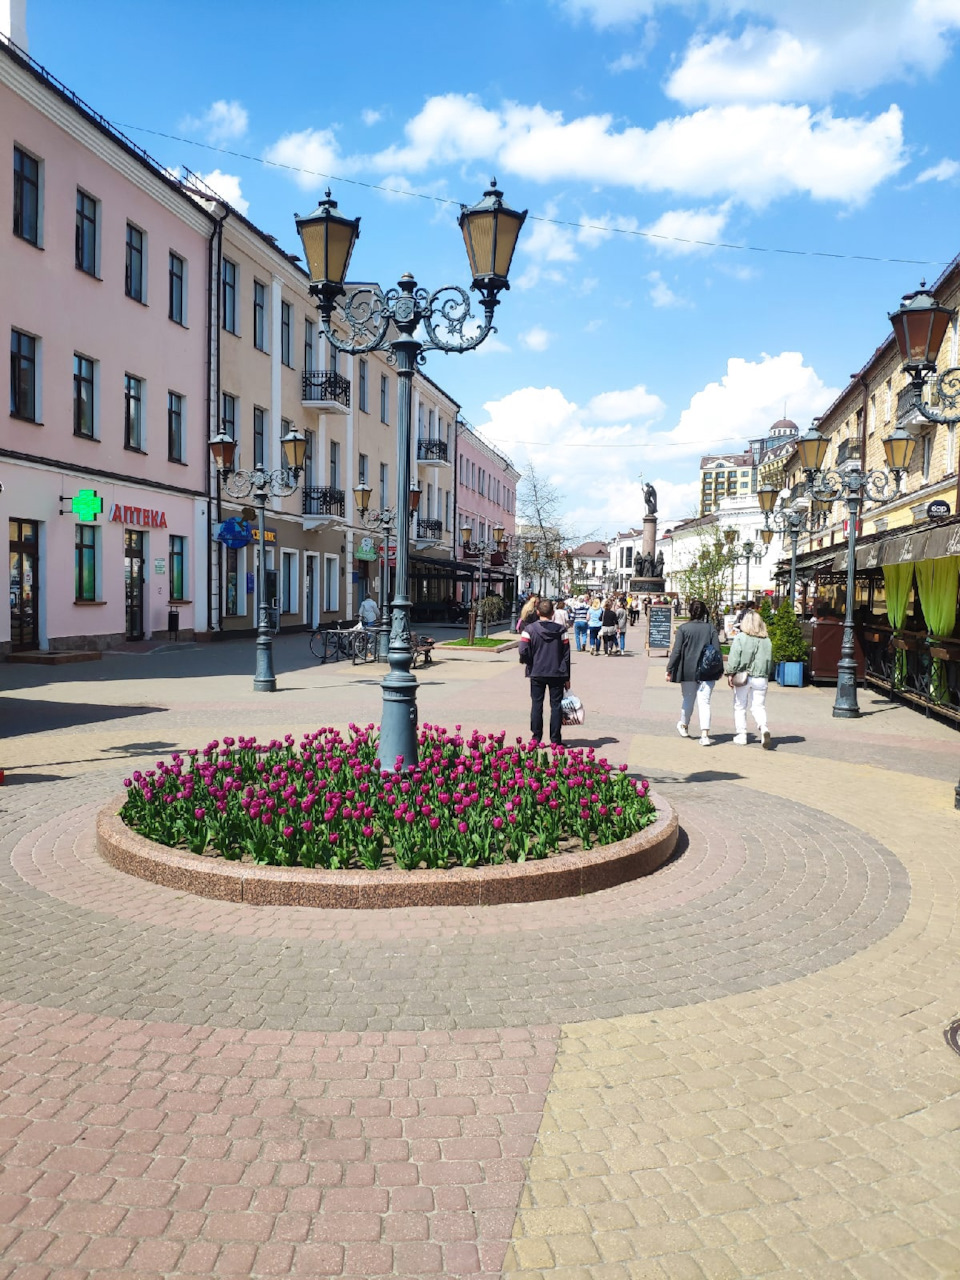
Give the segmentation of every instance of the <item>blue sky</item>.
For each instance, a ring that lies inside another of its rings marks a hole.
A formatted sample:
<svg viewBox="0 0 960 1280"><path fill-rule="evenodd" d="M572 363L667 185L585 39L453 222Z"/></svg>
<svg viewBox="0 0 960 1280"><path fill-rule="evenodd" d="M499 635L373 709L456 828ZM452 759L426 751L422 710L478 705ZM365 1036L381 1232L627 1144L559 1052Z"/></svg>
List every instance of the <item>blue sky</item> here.
<svg viewBox="0 0 960 1280"><path fill-rule="evenodd" d="M427 371L460 401L468 418L521 465L529 457L565 494L571 524L584 534L608 534L641 518L640 473L657 484L667 520L691 513L700 453L756 435L784 411L804 428L888 332L886 311L960 250L956 210L960 149L949 108L956 79L960 0L713 0L708 4L647 0L493 0L487 5L298 2L129 4L129 0L27 0L31 54L164 163L205 174L287 249L298 250L292 214L310 210L329 178L276 167L277 163L328 175L342 211L363 217L353 272L389 284L408 269L427 287L468 280L454 201L473 202L494 173L511 204L531 210L493 340L473 355L430 358ZM688 240L718 241L807 254L692 246ZM418 194L407 198L347 182L347 178ZM932 265L857 260L857 256L924 260Z"/></svg>

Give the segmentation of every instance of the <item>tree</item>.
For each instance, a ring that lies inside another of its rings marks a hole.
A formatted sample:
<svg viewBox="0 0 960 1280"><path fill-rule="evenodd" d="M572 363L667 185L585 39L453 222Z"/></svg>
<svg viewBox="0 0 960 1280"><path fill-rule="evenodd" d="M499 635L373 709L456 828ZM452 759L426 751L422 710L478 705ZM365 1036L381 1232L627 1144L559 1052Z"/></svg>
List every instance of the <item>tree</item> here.
<svg viewBox="0 0 960 1280"><path fill-rule="evenodd" d="M542 592L560 589L562 583L570 579L572 570L568 549L577 539L566 523L563 512L564 500L559 490L538 472L531 461L522 471L517 493L517 512L520 523L524 526L517 554L518 569L522 580L532 580L536 589ZM535 542L535 553L528 553L523 544L524 538Z"/></svg>
<svg viewBox="0 0 960 1280"><path fill-rule="evenodd" d="M698 546L687 569L672 572L672 577L677 583L681 594L688 599L700 599L705 602L711 616L720 616L726 585L729 581L730 567L727 544L716 526L701 528L698 534Z"/></svg>
<svg viewBox="0 0 960 1280"><path fill-rule="evenodd" d="M793 662L804 662L808 655L808 645L803 638L801 626L791 601L785 598L778 608L774 621L774 627L771 637L774 662L788 661Z"/></svg>

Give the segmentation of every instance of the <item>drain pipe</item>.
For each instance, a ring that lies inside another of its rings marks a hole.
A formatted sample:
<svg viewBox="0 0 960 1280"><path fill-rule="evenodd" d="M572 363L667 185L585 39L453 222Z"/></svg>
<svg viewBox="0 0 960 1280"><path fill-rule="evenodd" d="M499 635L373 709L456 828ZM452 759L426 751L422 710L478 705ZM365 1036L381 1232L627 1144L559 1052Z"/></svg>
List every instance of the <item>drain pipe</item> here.
<svg viewBox="0 0 960 1280"><path fill-rule="evenodd" d="M217 219L209 241L208 254L207 309L208 350L207 355L207 407L208 439L210 430L215 435L219 420L221 387L221 343L220 338L221 304L220 277L221 273L223 225L230 211L226 210ZM208 626L211 631L222 631L222 626L219 575L215 590L212 553L214 513L213 506L214 493L211 481L211 462L208 450L205 462L206 469L207 515L207 580ZM216 521L222 518L220 503L220 471L216 475Z"/></svg>

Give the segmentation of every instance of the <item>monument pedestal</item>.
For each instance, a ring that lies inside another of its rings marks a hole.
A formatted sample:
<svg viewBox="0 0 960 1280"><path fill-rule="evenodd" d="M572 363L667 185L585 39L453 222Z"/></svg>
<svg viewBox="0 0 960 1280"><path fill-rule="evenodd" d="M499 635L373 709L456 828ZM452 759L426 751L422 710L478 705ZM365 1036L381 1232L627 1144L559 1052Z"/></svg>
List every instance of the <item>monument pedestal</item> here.
<svg viewBox="0 0 960 1280"><path fill-rule="evenodd" d="M657 514L646 514L643 519L642 540L642 553L644 557L648 555L655 556L656 552L657 526Z"/></svg>

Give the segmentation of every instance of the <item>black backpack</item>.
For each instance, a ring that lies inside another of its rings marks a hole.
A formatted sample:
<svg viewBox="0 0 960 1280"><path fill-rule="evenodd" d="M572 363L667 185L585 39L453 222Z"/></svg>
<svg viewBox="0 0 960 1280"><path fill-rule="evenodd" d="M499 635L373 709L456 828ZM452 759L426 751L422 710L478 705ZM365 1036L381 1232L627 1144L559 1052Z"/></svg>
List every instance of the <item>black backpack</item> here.
<svg viewBox="0 0 960 1280"><path fill-rule="evenodd" d="M717 680L723 675L724 665L722 654L713 643L708 643L703 650L698 661L695 677L698 682Z"/></svg>

